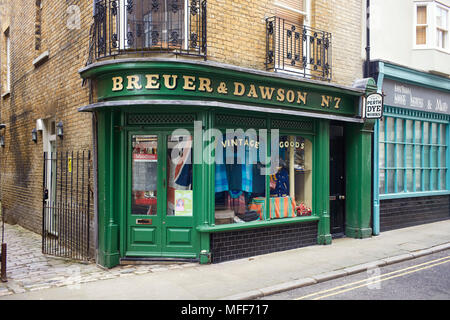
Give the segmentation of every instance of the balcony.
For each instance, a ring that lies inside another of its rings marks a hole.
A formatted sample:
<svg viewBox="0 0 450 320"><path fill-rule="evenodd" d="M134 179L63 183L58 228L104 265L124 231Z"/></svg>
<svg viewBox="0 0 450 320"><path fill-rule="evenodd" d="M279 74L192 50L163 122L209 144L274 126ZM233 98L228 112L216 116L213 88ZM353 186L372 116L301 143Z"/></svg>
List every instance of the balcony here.
<svg viewBox="0 0 450 320"><path fill-rule="evenodd" d="M265 64L267 70L278 71L295 74L311 79L331 81L332 76L331 55L331 33L314 29L303 25L299 25L278 17L271 17L266 19L266 60Z"/></svg>
<svg viewBox="0 0 450 320"><path fill-rule="evenodd" d="M206 59L207 50L206 31L206 0L97 0L94 5L94 22L90 31L89 64L99 59L121 55L142 56L147 56L148 54L167 53L178 55L200 56Z"/></svg>

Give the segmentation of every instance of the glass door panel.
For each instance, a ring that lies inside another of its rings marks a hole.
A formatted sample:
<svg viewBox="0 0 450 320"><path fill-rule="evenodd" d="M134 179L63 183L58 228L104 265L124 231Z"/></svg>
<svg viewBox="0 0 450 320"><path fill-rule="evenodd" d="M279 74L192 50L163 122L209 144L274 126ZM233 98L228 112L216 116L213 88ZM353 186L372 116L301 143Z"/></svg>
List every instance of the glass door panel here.
<svg viewBox="0 0 450 320"><path fill-rule="evenodd" d="M167 194L167 207L166 214L169 216L192 216L193 212L193 194L192 181L193 177L192 154L192 137L189 135L169 135L167 138L167 181L168 185Z"/></svg>
<svg viewBox="0 0 450 320"><path fill-rule="evenodd" d="M132 137L132 202L131 215L157 215L157 196L158 150L158 143L157 135L138 135Z"/></svg>

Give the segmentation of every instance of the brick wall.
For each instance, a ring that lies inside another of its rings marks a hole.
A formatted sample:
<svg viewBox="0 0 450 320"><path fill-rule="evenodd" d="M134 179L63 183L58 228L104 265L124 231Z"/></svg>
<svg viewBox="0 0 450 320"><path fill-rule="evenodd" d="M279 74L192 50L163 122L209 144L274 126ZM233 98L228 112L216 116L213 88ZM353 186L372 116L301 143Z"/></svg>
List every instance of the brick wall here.
<svg viewBox="0 0 450 320"><path fill-rule="evenodd" d="M265 18L275 16L279 10L274 4L274 0L239 0L235 1L219 0L208 0L208 60L257 69L265 70L266 38L266 25ZM332 33L332 52L333 82L344 85L351 85L355 79L362 78L362 62L361 54L363 43L361 30L362 12L362 2L354 0L349 1L339 0L334 1L324 0L312 0L311 7L311 21L312 27Z"/></svg>
<svg viewBox="0 0 450 320"><path fill-rule="evenodd" d="M299 223L286 225L282 226L252 229L239 231L212 233L210 249L212 262L214 263L243 258L280 251L298 248L313 245L317 243L317 222L311 222L307 223Z"/></svg>
<svg viewBox="0 0 450 320"><path fill-rule="evenodd" d="M385 200L380 201L380 232L401 228L443 220L450 219L450 196L446 196L421 197L413 198L408 198Z"/></svg>
<svg viewBox="0 0 450 320"><path fill-rule="evenodd" d="M36 20L37 7L35 1L25 0L4 0L1 4L1 26L3 31L9 26L11 42L11 93L1 99L0 122L6 124L7 128L3 132L5 139L5 147L0 150L1 198L5 214L10 222L16 222L36 232L41 232L42 226L43 136L39 131L37 144L31 140L31 132L36 126L36 120L50 118L64 123L64 139L56 139L58 152L91 148L91 114L79 113L76 108L89 103L87 87L82 87L78 69L84 66L87 56L92 7L89 0L42 1L40 24L40 46L36 47ZM67 23L71 17L67 11L72 4L80 7L80 28L68 27ZM49 58L38 66L33 66L33 60L48 50ZM3 63L5 58L4 47L4 36L2 31L0 45ZM2 62L2 86L5 80L5 68ZM2 94L6 93L3 86Z"/></svg>

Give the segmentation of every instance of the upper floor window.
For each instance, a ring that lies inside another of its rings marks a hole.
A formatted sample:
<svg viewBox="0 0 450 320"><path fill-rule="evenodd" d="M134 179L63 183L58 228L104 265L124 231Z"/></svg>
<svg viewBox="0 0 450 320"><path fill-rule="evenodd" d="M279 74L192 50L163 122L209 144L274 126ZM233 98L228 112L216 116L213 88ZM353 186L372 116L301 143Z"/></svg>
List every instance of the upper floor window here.
<svg viewBox="0 0 450 320"><path fill-rule="evenodd" d="M448 10L443 7L437 5L436 10L436 30L437 36L436 38L437 42L436 44L438 48L444 49L448 49Z"/></svg>
<svg viewBox="0 0 450 320"><path fill-rule="evenodd" d="M300 25L309 25L309 16L308 12L310 7L310 0L275 0L274 3L276 7L276 16L284 19L290 21L288 22L294 23Z"/></svg>
<svg viewBox="0 0 450 320"><path fill-rule="evenodd" d="M6 74L5 75L5 88L3 93L6 93L10 91L11 81L11 74L10 65L11 67L10 48L11 44L10 43L10 30L8 27L7 29L4 33L5 57L5 66L4 66Z"/></svg>
<svg viewBox="0 0 450 320"><path fill-rule="evenodd" d="M167 53L206 56L206 0L96 0L94 8L94 24L91 36L91 49L96 58L111 56L121 54L166 52Z"/></svg>
<svg viewBox="0 0 450 320"><path fill-rule="evenodd" d="M427 6L417 6L416 9L416 45L426 45L427 36L427 27L428 29L427 20Z"/></svg>
<svg viewBox="0 0 450 320"><path fill-rule="evenodd" d="M425 3L416 3L415 8L415 48L435 48L448 51L450 49L449 44L449 35L448 31L449 27L449 8L442 5L436 2L429 2Z"/></svg>

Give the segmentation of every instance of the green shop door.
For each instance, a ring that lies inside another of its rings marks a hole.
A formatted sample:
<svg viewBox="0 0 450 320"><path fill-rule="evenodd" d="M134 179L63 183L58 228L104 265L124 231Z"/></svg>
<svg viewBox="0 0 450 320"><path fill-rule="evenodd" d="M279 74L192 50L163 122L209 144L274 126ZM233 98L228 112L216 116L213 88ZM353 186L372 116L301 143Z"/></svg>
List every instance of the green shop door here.
<svg viewBox="0 0 450 320"><path fill-rule="evenodd" d="M193 143L191 135L179 135L175 136L167 132L160 132L153 134L130 132L128 136L129 145L128 150L128 201L126 223L126 257L157 257L196 258L196 233L194 224L193 189L193 162L192 147Z"/></svg>

